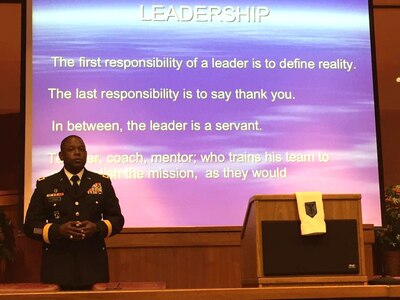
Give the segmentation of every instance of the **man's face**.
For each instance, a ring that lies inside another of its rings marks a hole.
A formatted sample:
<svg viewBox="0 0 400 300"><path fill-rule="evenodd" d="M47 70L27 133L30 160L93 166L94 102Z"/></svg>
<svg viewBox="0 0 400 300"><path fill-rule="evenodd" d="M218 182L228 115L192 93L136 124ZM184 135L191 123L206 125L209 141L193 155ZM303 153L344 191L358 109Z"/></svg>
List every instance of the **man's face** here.
<svg viewBox="0 0 400 300"><path fill-rule="evenodd" d="M87 155L86 148L83 140L77 137L71 137L66 140L61 146L61 150L59 153L59 158L64 162L64 166L67 170L73 174L80 172L84 167L86 163Z"/></svg>

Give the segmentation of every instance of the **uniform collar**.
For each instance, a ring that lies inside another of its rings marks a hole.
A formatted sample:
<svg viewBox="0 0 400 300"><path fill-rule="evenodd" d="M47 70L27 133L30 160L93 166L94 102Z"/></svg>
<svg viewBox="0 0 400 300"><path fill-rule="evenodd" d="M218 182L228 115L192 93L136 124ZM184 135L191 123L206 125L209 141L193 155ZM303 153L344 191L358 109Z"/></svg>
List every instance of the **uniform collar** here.
<svg viewBox="0 0 400 300"><path fill-rule="evenodd" d="M68 180L71 180L71 177L75 175L77 175L79 177L79 181L81 180L84 172L84 169L82 169L79 173L75 174L70 173L67 169L63 168L65 169L63 169L66 176L67 176Z"/></svg>

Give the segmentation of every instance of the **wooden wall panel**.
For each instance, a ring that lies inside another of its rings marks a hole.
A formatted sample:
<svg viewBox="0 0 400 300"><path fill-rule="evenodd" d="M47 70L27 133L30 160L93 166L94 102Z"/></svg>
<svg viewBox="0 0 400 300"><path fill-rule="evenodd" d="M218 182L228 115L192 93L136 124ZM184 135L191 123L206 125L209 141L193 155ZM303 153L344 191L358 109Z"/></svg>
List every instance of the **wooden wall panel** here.
<svg viewBox="0 0 400 300"><path fill-rule="evenodd" d="M240 265L240 247L184 247L140 248L110 249L109 253L110 263L110 281L161 281L166 283L167 288L201 288L240 287L241 282Z"/></svg>
<svg viewBox="0 0 400 300"><path fill-rule="evenodd" d="M19 112L14 114L0 114L0 140L2 141L2 145L0 148L0 191L13 189L18 190L20 186L21 182L20 182L22 171L21 169L23 165L21 161L22 153L22 139L20 135L20 116Z"/></svg>
<svg viewBox="0 0 400 300"><path fill-rule="evenodd" d="M241 227L207 227L205 228L157 228L125 229L123 233L112 238L107 242L110 262L110 281L161 281L166 282L167 288L198 288L241 287L240 242Z"/></svg>
<svg viewBox="0 0 400 300"><path fill-rule="evenodd" d="M380 113L380 130L381 134L384 186L396 184L400 184L400 157L398 150L400 147L400 139L398 138L400 126L400 120L399 116L400 112L400 36L397 29L400 28L400 1L390 1L397 2L397 7L391 6L384 6L374 9L375 44L376 50L377 75Z"/></svg>
<svg viewBox="0 0 400 300"><path fill-rule="evenodd" d="M17 3L0 3L0 84L0 114L13 113L18 113L20 109L20 82L21 50L21 4Z"/></svg>

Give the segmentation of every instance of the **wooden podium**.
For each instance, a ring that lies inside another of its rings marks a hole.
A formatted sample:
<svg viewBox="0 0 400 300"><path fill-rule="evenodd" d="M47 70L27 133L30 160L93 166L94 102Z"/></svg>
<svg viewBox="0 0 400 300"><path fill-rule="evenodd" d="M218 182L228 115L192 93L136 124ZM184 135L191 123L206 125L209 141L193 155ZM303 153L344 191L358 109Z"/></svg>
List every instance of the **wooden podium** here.
<svg viewBox="0 0 400 300"><path fill-rule="evenodd" d="M326 223L329 220L355 220L356 223L354 231L357 231L355 245L358 246L358 274L318 274L296 275L284 275L276 276L264 275L262 222L267 221L300 221L295 194L287 195L255 195L249 201L241 236L242 274L242 285L263 287L268 286L316 285L351 285L355 284L359 285L366 284L367 280L364 255L364 249L363 232L361 212L361 195L357 194L327 194L322 196ZM286 257L278 257L283 261Z"/></svg>

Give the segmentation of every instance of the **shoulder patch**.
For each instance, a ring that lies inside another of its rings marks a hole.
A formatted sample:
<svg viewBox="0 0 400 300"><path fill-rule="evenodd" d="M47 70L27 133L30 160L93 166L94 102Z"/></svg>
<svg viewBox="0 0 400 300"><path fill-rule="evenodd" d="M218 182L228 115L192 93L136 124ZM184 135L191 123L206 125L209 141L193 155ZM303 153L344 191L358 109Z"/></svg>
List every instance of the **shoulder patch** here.
<svg viewBox="0 0 400 300"><path fill-rule="evenodd" d="M45 177L41 177L36 180L38 181L42 181L47 178Z"/></svg>
<svg viewBox="0 0 400 300"><path fill-rule="evenodd" d="M102 177L109 179L111 178L107 175L105 174L104 174L102 174Z"/></svg>

